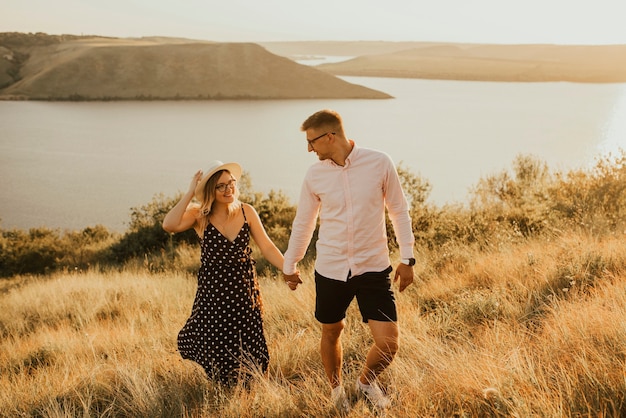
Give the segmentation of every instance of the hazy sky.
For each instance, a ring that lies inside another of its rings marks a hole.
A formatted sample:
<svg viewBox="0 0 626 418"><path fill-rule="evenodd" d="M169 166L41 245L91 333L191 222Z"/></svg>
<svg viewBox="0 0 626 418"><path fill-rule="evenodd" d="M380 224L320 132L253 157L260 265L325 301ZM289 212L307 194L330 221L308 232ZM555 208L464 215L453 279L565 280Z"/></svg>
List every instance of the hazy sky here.
<svg viewBox="0 0 626 418"><path fill-rule="evenodd" d="M371 40L492 43L610 44L615 43L626 44L626 27L623 0L328 0L303 1L299 0L55 0L0 0L0 32L43 32L51 34L92 34L118 37L167 36L219 41Z"/></svg>

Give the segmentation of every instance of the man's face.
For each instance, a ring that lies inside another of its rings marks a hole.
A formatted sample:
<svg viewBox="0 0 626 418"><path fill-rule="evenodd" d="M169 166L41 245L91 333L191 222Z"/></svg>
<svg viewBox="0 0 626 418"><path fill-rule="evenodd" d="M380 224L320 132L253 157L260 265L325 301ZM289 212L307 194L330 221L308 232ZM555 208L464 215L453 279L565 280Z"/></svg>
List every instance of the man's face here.
<svg viewBox="0 0 626 418"><path fill-rule="evenodd" d="M334 133L326 130L323 128L313 129L315 128L311 128L306 130L306 137L308 145L308 152L315 152L320 160L326 159L330 157L330 141Z"/></svg>

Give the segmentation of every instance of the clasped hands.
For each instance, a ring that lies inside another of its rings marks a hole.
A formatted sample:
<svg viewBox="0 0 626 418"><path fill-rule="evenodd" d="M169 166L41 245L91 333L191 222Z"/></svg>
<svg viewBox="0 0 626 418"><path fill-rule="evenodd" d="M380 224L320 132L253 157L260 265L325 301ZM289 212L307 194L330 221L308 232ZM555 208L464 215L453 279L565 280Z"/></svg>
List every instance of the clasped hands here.
<svg viewBox="0 0 626 418"><path fill-rule="evenodd" d="M296 273L291 275L285 274L283 272L283 278L286 283L292 291L297 289L297 285L302 283L302 281L300 277L300 272L296 270Z"/></svg>
<svg viewBox="0 0 626 418"><path fill-rule="evenodd" d="M399 291L401 292L405 290L408 286L412 284L414 280L414 276L413 267L400 263L397 268L394 277L394 282L399 282ZM292 291L296 289L299 284L303 283L300 276L300 272L296 270L296 273L290 275L283 273L283 278L286 283Z"/></svg>

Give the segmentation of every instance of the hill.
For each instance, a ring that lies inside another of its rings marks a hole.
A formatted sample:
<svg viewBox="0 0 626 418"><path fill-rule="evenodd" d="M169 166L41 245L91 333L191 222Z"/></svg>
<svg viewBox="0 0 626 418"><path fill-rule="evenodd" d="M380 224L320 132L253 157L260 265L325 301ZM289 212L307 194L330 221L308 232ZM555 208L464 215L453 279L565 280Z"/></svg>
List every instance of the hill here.
<svg viewBox="0 0 626 418"><path fill-rule="evenodd" d="M22 36L0 37L0 73L0 99L78 100L179 99L294 99L343 98L376 99L391 98L387 94L347 82L327 73L273 54L257 44L249 43L220 43L164 38L127 39L94 37L47 38L45 34L30 35L34 40L22 34Z"/></svg>
<svg viewBox="0 0 626 418"><path fill-rule="evenodd" d="M567 45L504 45L369 41L331 42L220 43L177 38L153 37L136 39L93 36L0 33L0 99L70 100L283 99L359 98L368 99L391 98L388 94L344 81L336 76L358 76L493 81L514 81L626 82L626 45L571 46ZM344 61L310 67L293 62L297 58L334 55L354 58Z"/></svg>
<svg viewBox="0 0 626 418"><path fill-rule="evenodd" d="M504 45L406 42L300 42L296 43L262 43L266 48L274 53L286 56L328 55L351 56L355 58L337 63L323 64L315 67L336 75L436 79L493 81L525 81L532 82L555 81L586 82L626 82L626 45Z"/></svg>

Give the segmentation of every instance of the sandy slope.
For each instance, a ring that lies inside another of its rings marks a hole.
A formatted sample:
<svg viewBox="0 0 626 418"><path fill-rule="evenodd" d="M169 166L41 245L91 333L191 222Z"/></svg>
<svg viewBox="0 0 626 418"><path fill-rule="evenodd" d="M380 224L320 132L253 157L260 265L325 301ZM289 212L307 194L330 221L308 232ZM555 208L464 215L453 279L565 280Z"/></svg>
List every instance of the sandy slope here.
<svg viewBox="0 0 626 418"><path fill-rule="evenodd" d="M0 98L17 98L63 100L142 99L238 99L355 98L390 98L387 94L343 81L327 73L272 54L259 45L248 43L218 43L159 38L125 39L98 38L64 42L60 44L31 48L30 57L21 70L21 80L0 91Z"/></svg>
<svg viewBox="0 0 626 418"><path fill-rule="evenodd" d="M626 45L576 46L542 45L489 45L467 44L440 44L426 43L407 49L378 54L365 55L341 63L321 65L317 67L336 75L366 76L495 81L560 81L583 82L626 82Z"/></svg>

